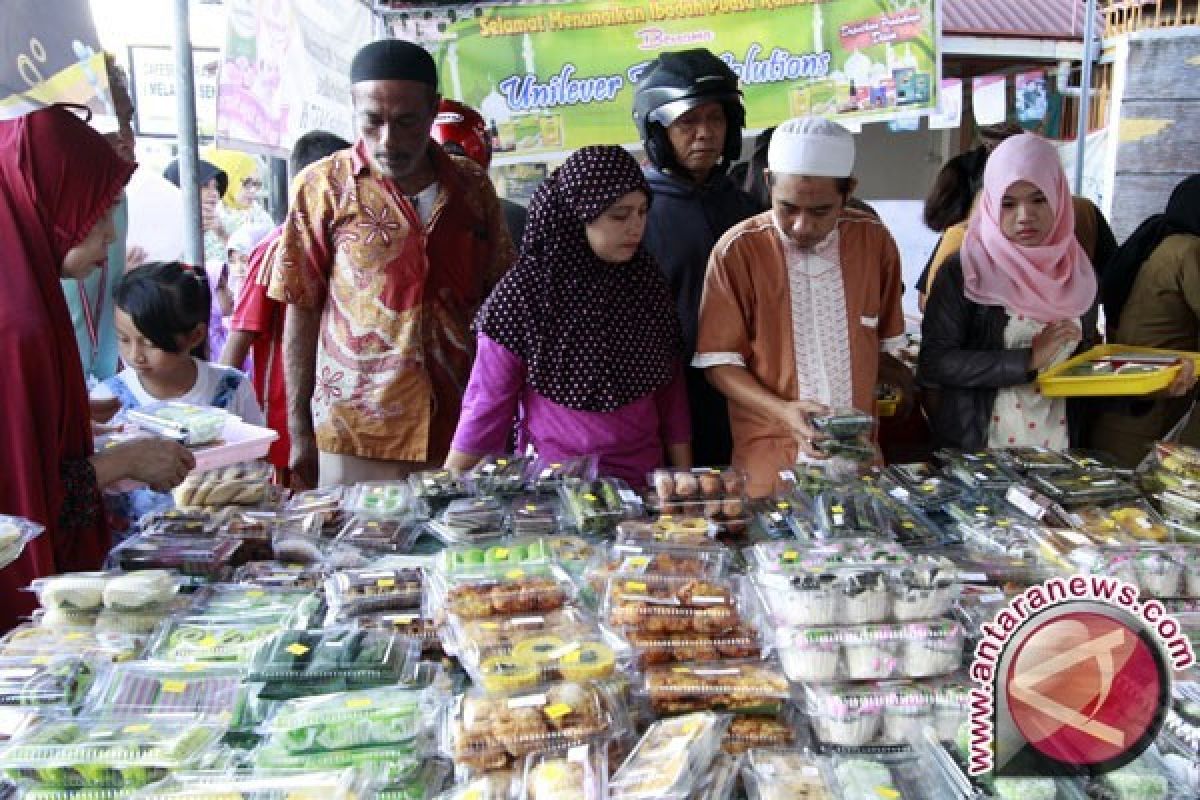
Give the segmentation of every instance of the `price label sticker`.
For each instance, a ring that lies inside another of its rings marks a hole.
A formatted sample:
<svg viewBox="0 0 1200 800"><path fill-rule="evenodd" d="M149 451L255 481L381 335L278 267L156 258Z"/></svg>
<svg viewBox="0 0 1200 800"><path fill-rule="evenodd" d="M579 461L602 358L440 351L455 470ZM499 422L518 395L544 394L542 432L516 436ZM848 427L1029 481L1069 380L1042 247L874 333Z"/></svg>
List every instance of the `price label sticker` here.
<svg viewBox="0 0 1200 800"><path fill-rule="evenodd" d="M173 680L163 681L161 686L162 692L169 694L180 694L186 690L187 683L183 681Z"/></svg>
<svg viewBox="0 0 1200 800"><path fill-rule="evenodd" d="M644 582L630 581L625 584L625 590L632 592L639 592L646 591L647 586Z"/></svg>
<svg viewBox="0 0 1200 800"><path fill-rule="evenodd" d="M218 643L216 636L208 635L198 641L196 646L206 649L214 648Z"/></svg>
<svg viewBox="0 0 1200 800"><path fill-rule="evenodd" d="M347 700L345 704L348 709L355 710L359 710L369 708L372 706L372 702L370 698L362 697L355 697Z"/></svg>
<svg viewBox="0 0 1200 800"><path fill-rule="evenodd" d="M396 584L395 578L381 578L376 581L378 588L394 588Z"/></svg>
<svg viewBox="0 0 1200 800"><path fill-rule="evenodd" d="M147 733L151 730L151 726L148 724L140 723L126 726L123 730L124 733L132 734Z"/></svg>
<svg viewBox="0 0 1200 800"><path fill-rule="evenodd" d="M265 596L265 592L261 590L251 590L246 592L246 596L250 598L260 598Z"/></svg>
<svg viewBox="0 0 1200 800"><path fill-rule="evenodd" d="M499 560L503 560L508 559L510 554L508 548L499 547L494 549L494 557ZM529 508L532 510L532 507Z"/></svg>
<svg viewBox="0 0 1200 800"><path fill-rule="evenodd" d="M525 576L525 572L523 570L515 569L509 571L505 573L505 577L510 580L520 580Z"/></svg>
<svg viewBox="0 0 1200 800"><path fill-rule="evenodd" d="M297 657L300 657L306 654L310 651L309 647L303 644L297 642L290 645L286 648L286 652L287 652Z"/></svg>

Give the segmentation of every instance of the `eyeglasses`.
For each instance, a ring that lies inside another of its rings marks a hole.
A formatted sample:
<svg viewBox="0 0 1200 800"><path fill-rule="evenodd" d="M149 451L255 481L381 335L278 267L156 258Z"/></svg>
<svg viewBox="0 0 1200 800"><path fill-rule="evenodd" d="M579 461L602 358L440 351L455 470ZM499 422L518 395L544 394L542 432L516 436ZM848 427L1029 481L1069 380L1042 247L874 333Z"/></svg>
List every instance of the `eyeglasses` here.
<svg viewBox="0 0 1200 800"><path fill-rule="evenodd" d="M246 178L242 184L243 188L262 188L263 184L262 181L256 178Z"/></svg>

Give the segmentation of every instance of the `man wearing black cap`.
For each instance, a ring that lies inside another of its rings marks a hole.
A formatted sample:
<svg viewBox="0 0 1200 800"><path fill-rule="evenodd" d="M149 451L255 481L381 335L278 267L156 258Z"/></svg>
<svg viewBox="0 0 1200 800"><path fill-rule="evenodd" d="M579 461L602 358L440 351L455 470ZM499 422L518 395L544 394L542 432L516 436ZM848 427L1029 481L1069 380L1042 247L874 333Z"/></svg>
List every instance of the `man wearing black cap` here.
<svg viewBox="0 0 1200 800"><path fill-rule="evenodd" d="M351 65L352 96L359 139L354 146L313 164L298 175L268 294L292 306L286 318L283 346L292 443L291 464L295 485L340 485L380 479L399 479L428 464L442 464L457 424L462 394L472 363L474 338L468 329L478 307L513 259L513 250L494 189L483 170L467 158L449 155L429 136L439 102L435 64L424 48L401 40L378 40L361 48Z"/></svg>
<svg viewBox="0 0 1200 800"><path fill-rule="evenodd" d="M726 230L759 211L750 197L735 186L725 172L739 158L745 117L736 75L709 50L699 49L663 53L648 65L635 90L633 115L650 163L644 170L653 193L644 240L673 291L684 334L685 363L690 363L695 347L698 315L706 268L712 248ZM731 439L725 398L706 381L702 370L687 367L686 374L693 427L694 460L699 465L727 465L731 457Z"/></svg>

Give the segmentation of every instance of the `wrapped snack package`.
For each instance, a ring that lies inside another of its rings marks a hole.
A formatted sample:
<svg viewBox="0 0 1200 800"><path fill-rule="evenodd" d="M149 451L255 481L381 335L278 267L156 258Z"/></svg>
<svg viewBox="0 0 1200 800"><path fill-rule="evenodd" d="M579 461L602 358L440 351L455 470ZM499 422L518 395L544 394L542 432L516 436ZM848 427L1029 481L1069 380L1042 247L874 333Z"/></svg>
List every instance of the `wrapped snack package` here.
<svg viewBox="0 0 1200 800"><path fill-rule="evenodd" d="M267 462L246 462L189 475L172 493L177 506L181 508L201 507L248 506L264 505L272 499L271 479L273 470Z"/></svg>
<svg viewBox="0 0 1200 800"><path fill-rule="evenodd" d="M488 495L517 494L524 490L525 476L534 459L528 457L509 455L490 455L483 458L470 472L468 478L477 494Z"/></svg>
<svg viewBox="0 0 1200 800"><path fill-rule="evenodd" d="M261 729L273 743L294 754L402 744L433 735L446 695L432 688L416 689L383 687L372 689L305 697L286 701Z"/></svg>
<svg viewBox="0 0 1200 800"><path fill-rule="evenodd" d="M6 567L19 557L28 543L44 532L44 527L20 517L0 514L0 568Z"/></svg>
<svg viewBox="0 0 1200 800"><path fill-rule="evenodd" d="M773 661L722 661L717 663L650 667L643 672L641 690L654 713L662 715L694 711L726 711L744 714L778 715L790 697L789 684L781 669Z"/></svg>
<svg viewBox="0 0 1200 800"><path fill-rule="evenodd" d="M653 489L647 500L649 507L661 515L690 518L704 518L717 527L718 531L738 536L746 531L750 517L747 500L745 474L736 468L729 468L659 469L648 475L648 483Z"/></svg>
<svg viewBox="0 0 1200 800"><path fill-rule="evenodd" d="M614 800L687 800L717 752L729 718L711 713L693 713L662 720L652 724L610 781L610 797Z"/></svg>
<svg viewBox="0 0 1200 800"><path fill-rule="evenodd" d="M607 800L608 772L608 759L607 748L586 743L569 748L529 754L525 759L521 789L521 797L525 800Z"/></svg>
<svg viewBox="0 0 1200 800"><path fill-rule="evenodd" d="M614 479L599 479L585 482L570 481L560 487L560 498L567 519L576 530L585 535L602 535L610 532L623 520L642 516L642 499L622 481Z"/></svg>
<svg viewBox="0 0 1200 800"><path fill-rule="evenodd" d="M238 667L212 664L191 664L185 665L151 662L135 662L115 666L88 699L88 709L90 713L139 716L166 713L198 716L207 715L232 714L237 706L242 687L242 672Z"/></svg>
<svg viewBox="0 0 1200 800"><path fill-rule="evenodd" d="M829 787L828 776L831 767L821 758L802 751L782 748L754 749L747 755L742 768L742 775L749 800L834 800L834 795Z"/></svg>

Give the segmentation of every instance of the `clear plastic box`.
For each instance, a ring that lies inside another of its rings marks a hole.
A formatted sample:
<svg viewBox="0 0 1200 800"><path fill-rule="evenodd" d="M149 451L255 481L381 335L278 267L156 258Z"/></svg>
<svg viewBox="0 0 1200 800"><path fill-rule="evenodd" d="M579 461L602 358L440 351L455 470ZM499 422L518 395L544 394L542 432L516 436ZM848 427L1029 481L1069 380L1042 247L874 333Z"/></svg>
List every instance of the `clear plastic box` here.
<svg viewBox="0 0 1200 800"><path fill-rule="evenodd" d="M962 667L964 632L959 622L947 619L916 623L890 623L818 628L785 628L776 631L774 644L784 671L789 679L796 682L825 683L842 680L884 680L904 678L923 678L946 675Z"/></svg>
<svg viewBox="0 0 1200 800"><path fill-rule="evenodd" d="M481 539L494 538L505 534L506 505L494 497L485 497L479 498L469 497L451 501L443 513L439 523L431 524L434 534L449 544L477 541Z"/></svg>
<svg viewBox="0 0 1200 800"><path fill-rule="evenodd" d="M235 774L215 775L208 773L182 774L175 775L135 796L134 800L209 800L238 798L238 800L275 800L280 797L289 800L358 800L369 795L370 780L351 769L337 771L321 770L287 771L274 773L258 771L252 774Z"/></svg>
<svg viewBox="0 0 1200 800"><path fill-rule="evenodd" d="M518 536L552 535L560 530L561 505L555 496L521 495L514 498L510 506L509 518L514 534Z"/></svg>
<svg viewBox="0 0 1200 800"><path fill-rule="evenodd" d="M481 495L516 494L524 490L526 473L533 461L530 457L510 455L490 455L483 458L470 472L468 477L476 493Z"/></svg>
<svg viewBox="0 0 1200 800"><path fill-rule="evenodd" d="M1031 476L1030 484L1035 489L1061 505L1071 508L1083 505L1112 503L1139 498L1138 492L1133 485L1113 475L1081 471L1040 475Z"/></svg>
<svg viewBox="0 0 1200 800"><path fill-rule="evenodd" d="M935 511L941 508L944 504L957 498L962 494L962 488L957 484L937 474L928 464L894 464L885 470L881 486L889 496L901 503L927 511Z"/></svg>
<svg viewBox="0 0 1200 800"><path fill-rule="evenodd" d="M185 618L175 618L166 621L159 629L146 651L157 659L176 663L209 662L223 662L246 663L251 657L256 647L278 631L280 626L276 623L232 622L219 622L208 620L189 620Z"/></svg>
<svg viewBox="0 0 1200 800"><path fill-rule="evenodd" d="M369 557L375 557L410 552L424 522L416 518L392 517L356 517L349 520L334 540L336 544L354 548Z"/></svg>
<svg viewBox="0 0 1200 800"><path fill-rule="evenodd" d="M179 577L165 570L147 570L129 574L104 572L71 573L35 579L30 588L36 593L42 608L66 611L98 611L104 607L120 611L138 611L166 606L171 603L179 587Z"/></svg>
<svg viewBox="0 0 1200 800"><path fill-rule="evenodd" d="M539 458L530 462L526 478L526 486L531 492L554 493L564 484L570 482L583 482L595 480L598 473L598 458L594 456L581 456L558 460Z"/></svg>
<svg viewBox="0 0 1200 800"><path fill-rule="evenodd" d="M841 538L876 537L883 535L884 526L878 507L878 500L876 496L860 491L831 490L818 496L816 503L816 514L818 529L823 537L832 539Z"/></svg>
<svg viewBox="0 0 1200 800"><path fill-rule="evenodd" d="M318 620L323 607L321 594L310 589L274 586L266 587L250 584L213 584L199 589L192 596L187 614L191 619L207 618L217 622L241 623L250 620L266 624L275 623L303 628Z"/></svg>
<svg viewBox="0 0 1200 800"><path fill-rule="evenodd" d="M813 416L810 421L814 429L823 435L837 439L848 439L870 434L876 423L875 416L850 408L833 409L827 413Z"/></svg>
<svg viewBox="0 0 1200 800"><path fill-rule="evenodd" d="M352 627L359 630L369 630L395 634L420 640L423 655L437 657L442 649L437 621L420 611L415 609L403 611L391 611L371 612L354 617L347 623Z"/></svg>
<svg viewBox="0 0 1200 800"><path fill-rule="evenodd" d="M729 660L720 662L648 667L641 677L639 692L645 699L654 714L664 715L696 711L733 712L743 714L777 715L782 712L791 695L788 680L775 660Z"/></svg>
<svg viewBox="0 0 1200 800"><path fill-rule="evenodd" d="M796 715L794 707L789 705L779 714L774 716L754 715L734 715L722 741L722 751L728 754L739 756L756 749L790 747L796 744L799 737L796 725Z"/></svg>
<svg viewBox="0 0 1200 800"><path fill-rule="evenodd" d="M283 564L273 561L258 561L245 564L237 569L232 577L236 583L251 584L267 588L292 588L315 589L322 588L330 568L322 564Z"/></svg>
<svg viewBox="0 0 1200 800"><path fill-rule="evenodd" d="M63 718L47 720L31 727L0 752L0 766L11 780L22 786L72 789L140 787L165 778L169 773L194 766L218 742L224 727L191 719L143 717L136 719Z"/></svg>
<svg viewBox="0 0 1200 800"><path fill-rule="evenodd" d="M625 722L617 709L615 699L599 684L562 683L540 688L535 692L511 696L491 696L476 690L468 691L447 718L447 754L459 764L470 769L491 770L512 768L531 753L560 749L575 744L606 739L619 734L624 730Z"/></svg>
<svg viewBox="0 0 1200 800"><path fill-rule="evenodd" d="M145 637L119 632L39 627L28 625L19 625L0 638L0 658L27 658L50 659L63 655L75 655L97 661L114 663L133 660L141 655Z"/></svg>
<svg viewBox="0 0 1200 800"><path fill-rule="evenodd" d="M536 635L514 642L509 653L485 655L476 659L468 656L477 650L469 646L460 651L461 663L471 677L474 685L492 694L508 694L528 691L537 686L564 681L581 683L609 678L629 662L629 647L613 637L605 637L598 631L585 631L572 636L549 634Z"/></svg>
<svg viewBox="0 0 1200 800"><path fill-rule="evenodd" d="M1114 505L1080 507L1074 508L1068 515L1068 520L1073 527L1090 534L1123 537L1127 543L1142 542L1164 542L1171 538L1170 529L1145 500L1132 500Z"/></svg>
<svg viewBox="0 0 1200 800"><path fill-rule="evenodd" d="M422 603L425 579L422 569L409 567L373 568L338 571L325 581L325 594L329 607L327 624L345 621L362 613L412 609L419 609Z"/></svg>
<svg viewBox="0 0 1200 800"><path fill-rule="evenodd" d="M742 623L744 601L741 582L734 579L700 579L676 575L614 576L608 583L602 611L608 623L619 629L649 633L688 633L711 634L732 631Z"/></svg>
<svg viewBox="0 0 1200 800"><path fill-rule="evenodd" d="M668 574L715 578L724 576L728 571L732 553L720 544L684 545L653 541L644 543L615 543L610 547L606 559L587 573L587 582L600 593L613 575Z"/></svg>
<svg viewBox="0 0 1200 800"><path fill-rule="evenodd" d="M648 483L652 488L647 501L648 507L664 516L687 517L703 517L725 532L736 535L746 531L750 517L746 495L746 478L744 473L732 467L728 468L659 469L648 476Z"/></svg>
<svg viewBox="0 0 1200 800"><path fill-rule="evenodd" d="M572 747L546 752L533 753L526 757L522 774L520 798L527 800L607 800L608 778L608 751L606 747L586 743Z"/></svg>
<svg viewBox="0 0 1200 800"><path fill-rule="evenodd" d="M907 566L915 559L901 544L884 540L861 538L848 538L827 541L816 544L782 540L758 543L746 549L745 555L748 566L758 573L787 575L817 571Z"/></svg>
<svg viewBox="0 0 1200 800"><path fill-rule="evenodd" d="M441 507L453 500L469 496L469 490L465 480L458 470L441 469L416 472L409 476L409 484L414 496L419 498L431 507Z"/></svg>
<svg viewBox="0 0 1200 800"><path fill-rule="evenodd" d="M1002 491L1014 484L1020 483L1020 477L1014 472L994 453L987 451L970 453L955 451L938 451L937 456L946 463L946 472L969 488L986 491Z"/></svg>
<svg viewBox="0 0 1200 800"><path fill-rule="evenodd" d="M383 684L400 682L415 672L420 656L420 643L411 638L373 631L357 631L343 627L313 631L281 631L258 647L248 671L248 679L257 682L326 687L332 685L343 689L372 688Z"/></svg>
<svg viewBox="0 0 1200 800"><path fill-rule="evenodd" d="M754 749L748 753L742 765L742 779L745 786L748 800L836 800L830 787L829 772L831 768L826 760L805 751L786 748Z"/></svg>
<svg viewBox="0 0 1200 800"><path fill-rule="evenodd" d="M611 779L609 796L614 800L687 800L702 778L705 770L718 751L721 739L728 722L728 716L711 713L692 713L656 722L649 727L633 750Z"/></svg>
<svg viewBox="0 0 1200 800"><path fill-rule="evenodd" d="M343 509L352 514L387 517L401 517L413 514L416 511L412 489L407 481L370 481L357 484L348 491L343 501Z"/></svg>
<svg viewBox="0 0 1200 800"><path fill-rule="evenodd" d="M619 523L616 528L616 542L621 543L664 543L682 546L704 546L712 543L720 531L719 526L704 517L696 515L688 516L662 515L653 521L643 520L626 520Z"/></svg>
<svg viewBox="0 0 1200 800"><path fill-rule="evenodd" d="M742 625L731 630L718 633L672 632L651 633L634 630L623 633L633 650L635 663L642 667L675 663L720 661L726 659L745 659L762 657L764 649L761 634L754 626Z"/></svg>
<svg viewBox="0 0 1200 800"><path fill-rule="evenodd" d="M273 497L272 481L273 470L270 464L260 461L248 461L191 473L172 493L176 506L180 508L242 506L255 506L267 504Z"/></svg>
<svg viewBox="0 0 1200 800"><path fill-rule="evenodd" d="M444 631L448 650L465 658L478 661L491 656L506 656L511 654L516 644L527 639L551 636L566 640L591 634L597 630L596 621L591 617L576 608L569 607L558 610L542 613L484 619L455 619Z"/></svg>
<svg viewBox="0 0 1200 800"><path fill-rule="evenodd" d="M430 688L414 689L384 687L375 689L335 693L285 701L259 731L291 754L298 754L401 744L433 735L447 698L445 694Z"/></svg>
<svg viewBox="0 0 1200 800"><path fill-rule="evenodd" d="M1028 475L1037 474L1059 473L1076 471L1078 467L1076 463L1062 453L1045 447L1037 446L1006 448L1000 451L1000 456L1013 468Z"/></svg>
<svg viewBox="0 0 1200 800"><path fill-rule="evenodd" d="M24 518L0 514L0 566L5 566L16 560L29 542L44 532L44 527Z"/></svg>
<svg viewBox="0 0 1200 800"><path fill-rule="evenodd" d="M553 551L548 538L538 537L519 537L485 547L460 545L448 547L437 555L436 568L441 574L449 576L472 575L493 575L498 570L514 569L534 565L547 565L553 562Z"/></svg>
<svg viewBox="0 0 1200 800"><path fill-rule="evenodd" d="M98 675L103 675L103 670L81 657L64 655L52 658L39 657L9 658L0 659L0 706L59 706L69 709L79 708Z"/></svg>
<svg viewBox="0 0 1200 800"><path fill-rule="evenodd" d="M115 666L89 697L87 705L90 713L118 715L189 714L193 719L211 715L232 714L237 706L242 689L242 669L231 665L195 664L184 665L153 662L137 662Z"/></svg>
<svg viewBox="0 0 1200 800"><path fill-rule="evenodd" d="M570 481L560 486L559 493L566 520L582 534L601 535L611 532L620 521L642 515L642 500L624 481L606 478L592 481L580 482Z"/></svg>
<svg viewBox="0 0 1200 800"><path fill-rule="evenodd" d="M936 690L921 684L902 684L845 684L824 686L811 684L805 686L805 708L818 744L837 749L850 749L880 746L906 746L910 735L935 722Z"/></svg>
<svg viewBox="0 0 1200 800"><path fill-rule="evenodd" d="M551 611L561 608L575 597L575 587L567 573L556 565L531 565L523 568L501 568L490 574L451 577L437 574L433 582L436 589L426 597L431 609L444 607L445 611L463 618L476 619Z"/></svg>
<svg viewBox="0 0 1200 800"><path fill-rule="evenodd" d="M172 570L198 581L218 582L230 578L233 569L243 563L241 556L243 541L231 538L205 539L156 536L152 537L139 536L126 540L111 551L108 561L115 567L128 572L157 569Z"/></svg>
<svg viewBox="0 0 1200 800"><path fill-rule="evenodd" d="M123 415L126 421L148 432L174 439L188 447L198 447L215 443L221 438L226 424L232 416L229 412L211 407L201 407L177 401L167 401L149 405L136 410L127 410Z"/></svg>

